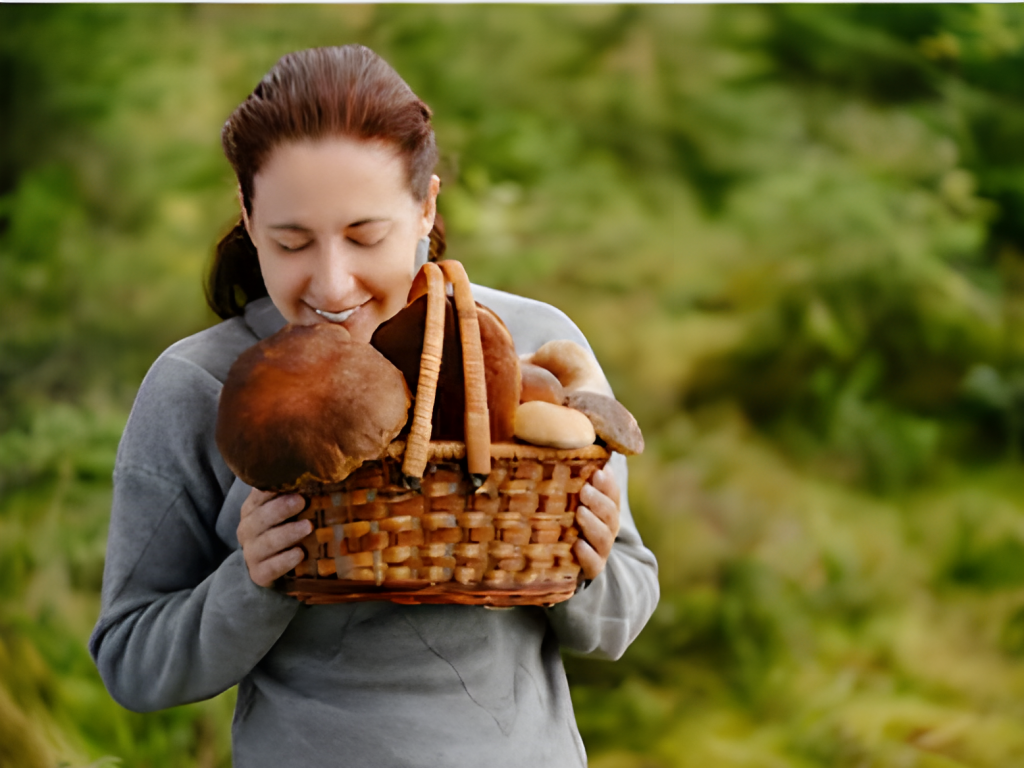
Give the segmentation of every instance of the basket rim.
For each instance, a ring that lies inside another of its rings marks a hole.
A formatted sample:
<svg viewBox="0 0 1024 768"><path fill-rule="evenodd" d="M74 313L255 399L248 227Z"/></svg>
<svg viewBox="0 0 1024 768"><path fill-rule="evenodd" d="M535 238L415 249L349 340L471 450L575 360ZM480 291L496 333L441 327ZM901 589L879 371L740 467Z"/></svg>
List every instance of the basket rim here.
<svg viewBox="0 0 1024 768"><path fill-rule="evenodd" d="M490 455L492 460L578 461L609 461L612 452L604 446L595 444L575 449L559 449L519 443L490 443ZM313 481L307 480L282 488L264 490L279 494L297 493L308 497L328 494L343 490L348 479L362 467L389 460L402 462L406 447L406 441L399 439L389 444L383 455L365 461L342 480L330 482ZM431 441L427 447L427 466L464 461L466 454L466 443L459 441ZM484 480L487 476L478 476Z"/></svg>
<svg viewBox="0 0 1024 768"><path fill-rule="evenodd" d="M611 451L597 443L574 449L560 449L521 443L490 443L490 457L497 459L571 460L578 459L605 459L610 458ZM428 445L428 462L460 460L466 457L466 447L463 441L431 441ZM404 455L406 444L404 440L396 440L389 444L386 453L381 458L399 459Z"/></svg>

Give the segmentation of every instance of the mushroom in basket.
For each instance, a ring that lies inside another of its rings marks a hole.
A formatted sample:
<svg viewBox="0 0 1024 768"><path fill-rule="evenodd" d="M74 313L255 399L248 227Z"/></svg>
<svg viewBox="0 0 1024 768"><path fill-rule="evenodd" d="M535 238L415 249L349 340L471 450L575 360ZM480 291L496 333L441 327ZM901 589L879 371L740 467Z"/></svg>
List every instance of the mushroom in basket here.
<svg viewBox="0 0 1024 768"><path fill-rule="evenodd" d="M220 397L216 429L217 445L230 469L242 480L259 489L288 492L340 482L363 462L379 458L406 424L411 398L402 373L369 344L354 342L344 328L330 323L307 326L288 326L242 353L230 369Z"/></svg>
<svg viewBox="0 0 1024 768"><path fill-rule="evenodd" d="M589 444L599 437L612 449L626 455L641 454L644 448L643 436L633 415L611 395L611 391L595 358L579 344L569 340L555 340L546 343L534 353L521 359L523 382L522 401L516 413L516 436L528 442L562 448L570 448Z"/></svg>

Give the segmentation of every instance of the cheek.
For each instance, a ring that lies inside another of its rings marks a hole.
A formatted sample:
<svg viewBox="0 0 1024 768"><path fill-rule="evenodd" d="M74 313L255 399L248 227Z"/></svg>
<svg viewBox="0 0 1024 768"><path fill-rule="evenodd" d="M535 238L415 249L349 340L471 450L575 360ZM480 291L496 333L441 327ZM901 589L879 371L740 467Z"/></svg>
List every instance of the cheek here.
<svg viewBox="0 0 1024 768"><path fill-rule="evenodd" d="M261 273L268 293L276 304L293 302L301 280L301 276L296 268L296 264L287 264L278 259L265 257L261 255L259 259Z"/></svg>
<svg viewBox="0 0 1024 768"><path fill-rule="evenodd" d="M405 306L407 297L412 284L411 273L411 265L406 265L401 269L393 269L387 276L383 275L379 287L378 294L381 306L382 321L388 319L393 316Z"/></svg>
<svg viewBox="0 0 1024 768"><path fill-rule="evenodd" d="M404 306L412 281L412 273L415 255L415 245L410 246L404 241L388 252L387 256L379 261L372 277L376 293L383 303L389 306L397 305L398 310Z"/></svg>

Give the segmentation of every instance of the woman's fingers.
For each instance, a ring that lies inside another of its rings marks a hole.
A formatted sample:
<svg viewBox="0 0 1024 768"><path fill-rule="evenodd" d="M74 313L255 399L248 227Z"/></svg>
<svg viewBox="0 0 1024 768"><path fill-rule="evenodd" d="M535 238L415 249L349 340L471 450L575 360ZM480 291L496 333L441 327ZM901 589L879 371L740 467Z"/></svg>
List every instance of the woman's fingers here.
<svg viewBox="0 0 1024 768"><path fill-rule="evenodd" d="M618 534L619 522L620 490L614 476L610 471L602 469L594 473L589 482L581 491L581 502L590 508L612 528L614 536Z"/></svg>
<svg viewBox="0 0 1024 768"><path fill-rule="evenodd" d="M308 520L301 520L278 525L267 530L250 542L246 550L247 561L250 557L256 562L267 560L281 552L296 545L313 530L312 522Z"/></svg>
<svg viewBox="0 0 1024 768"><path fill-rule="evenodd" d="M305 554L302 549L296 547L279 553L268 559L254 565L249 566L250 577L257 585L270 588L276 580L297 566L303 559Z"/></svg>
<svg viewBox="0 0 1024 768"><path fill-rule="evenodd" d="M310 520L283 522L303 509L305 501L301 496L294 494L276 497L272 494L254 489L242 506L237 535L251 579L260 586L270 587L275 580L296 566L304 557L303 549L294 546L314 530Z"/></svg>
<svg viewBox="0 0 1024 768"><path fill-rule="evenodd" d="M619 503L619 492L617 484L609 472L601 470L592 477L591 482L584 486L580 495L581 504L592 512L610 529L612 541L618 534L620 524Z"/></svg>
<svg viewBox="0 0 1024 768"><path fill-rule="evenodd" d="M597 577L603 571L607 558L603 558L595 552L593 548L587 542L582 539L578 539L574 545L573 550L580 565L584 575L587 580L591 580Z"/></svg>
<svg viewBox="0 0 1024 768"><path fill-rule="evenodd" d="M577 509L576 519L583 537L575 545L574 550L587 579L593 579L603 570L619 531L620 523L619 501L620 493L617 483L610 472L600 469L583 488L580 495L581 504Z"/></svg>
<svg viewBox="0 0 1024 768"><path fill-rule="evenodd" d="M581 505L577 510L576 519L584 538L598 555L604 559L609 556L615 539L615 535L607 523L599 517L590 509Z"/></svg>
<svg viewBox="0 0 1024 768"><path fill-rule="evenodd" d="M240 544L244 547L245 543L254 539L270 528L297 514L303 509L305 502L302 496L295 494L279 496L254 489L243 504L237 533Z"/></svg>

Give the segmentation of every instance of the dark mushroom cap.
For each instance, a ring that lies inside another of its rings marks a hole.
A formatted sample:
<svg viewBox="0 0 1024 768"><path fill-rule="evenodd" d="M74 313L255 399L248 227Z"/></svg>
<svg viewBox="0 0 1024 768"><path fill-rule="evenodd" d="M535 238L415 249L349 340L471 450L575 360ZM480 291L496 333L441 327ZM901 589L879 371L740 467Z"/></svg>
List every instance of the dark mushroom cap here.
<svg viewBox="0 0 1024 768"><path fill-rule="evenodd" d="M580 390L567 394L565 401L565 405L581 412L587 416L594 426L597 436L604 440L609 447L625 455L633 455L642 453L644 449L644 437L634 417L625 407L613 398L596 392Z"/></svg>
<svg viewBox="0 0 1024 768"><path fill-rule="evenodd" d="M522 381L519 359L516 353L512 335L498 315L488 308L476 303L484 361L490 425L491 442L511 442L514 436L516 411L521 397Z"/></svg>
<svg viewBox="0 0 1024 768"><path fill-rule="evenodd" d="M518 359L511 334L498 315L483 305L476 303L477 315L484 361L491 442L504 442L513 440L515 413L521 390L521 378ZM443 351L433 413L431 440L465 440L465 384L462 347L457 313L448 299L445 309ZM426 295L420 295L393 317L377 328L370 343L405 374L406 383L415 397L418 382L426 318Z"/></svg>
<svg viewBox="0 0 1024 768"><path fill-rule="evenodd" d="M443 350L433 409L431 440L464 440L465 388L461 344L457 317L451 301L445 301ZM410 391L415 398L418 386L426 323L427 297L423 294L379 326L371 337L370 344L403 373Z"/></svg>
<svg viewBox="0 0 1024 768"><path fill-rule="evenodd" d="M242 353L233 365L221 392L215 438L226 464L245 482L262 490L288 491L340 482L364 461L379 458L407 421L411 398L402 373L370 345L353 341L344 327L323 323L310 326L288 326Z"/></svg>

